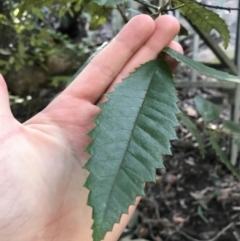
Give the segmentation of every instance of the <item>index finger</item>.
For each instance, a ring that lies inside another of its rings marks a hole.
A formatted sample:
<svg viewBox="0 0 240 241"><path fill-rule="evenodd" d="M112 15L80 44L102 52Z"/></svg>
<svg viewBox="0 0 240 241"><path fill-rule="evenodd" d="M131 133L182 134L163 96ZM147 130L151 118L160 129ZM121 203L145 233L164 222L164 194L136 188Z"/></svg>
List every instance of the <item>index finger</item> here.
<svg viewBox="0 0 240 241"><path fill-rule="evenodd" d="M89 101L94 104L103 94L108 87L119 73L128 61L138 50L151 36L155 29L155 24L151 17L144 15L138 15L131 20L120 32L113 40L110 44L103 49L88 65L81 73L68 87L63 93L66 94Z"/></svg>

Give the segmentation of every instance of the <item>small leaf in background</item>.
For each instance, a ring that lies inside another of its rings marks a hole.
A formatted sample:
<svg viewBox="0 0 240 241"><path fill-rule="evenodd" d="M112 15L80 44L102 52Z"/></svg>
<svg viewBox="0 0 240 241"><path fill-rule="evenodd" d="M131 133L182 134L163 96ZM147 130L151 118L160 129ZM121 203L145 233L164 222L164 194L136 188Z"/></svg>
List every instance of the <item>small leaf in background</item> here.
<svg viewBox="0 0 240 241"><path fill-rule="evenodd" d="M236 138L238 139L234 139L235 146L236 144L240 149L240 138Z"/></svg>
<svg viewBox="0 0 240 241"><path fill-rule="evenodd" d="M67 8L67 12L73 19L74 16L74 12L70 9L72 8Z"/></svg>
<svg viewBox="0 0 240 241"><path fill-rule="evenodd" d="M51 78L51 81L50 86L58 87L59 85L63 83L67 83L69 80L69 76L55 76Z"/></svg>
<svg viewBox="0 0 240 241"><path fill-rule="evenodd" d="M167 53L178 61L182 62L183 63L194 70L207 76L221 80L232 81L230 82L240 83L240 78L237 76L231 75L225 72L219 71L215 69L208 67L189 58L183 55L172 49L168 48L164 48L162 51Z"/></svg>
<svg viewBox="0 0 240 241"><path fill-rule="evenodd" d="M199 216L205 223L209 223L209 221L203 213L202 206L199 205L197 211L197 212Z"/></svg>
<svg viewBox="0 0 240 241"><path fill-rule="evenodd" d="M74 6L74 11L78 13L81 9L82 7L82 1L80 1L76 2L76 4Z"/></svg>
<svg viewBox="0 0 240 241"><path fill-rule="evenodd" d="M106 22L107 18L111 12L112 10L112 8L104 6L100 6L97 4L93 2L89 2L88 4L84 6L86 11L90 14L91 18L90 23L90 30L94 30L96 29Z"/></svg>
<svg viewBox="0 0 240 241"><path fill-rule="evenodd" d="M6 49L4 49L0 48L0 54L5 55L11 55L12 54L10 50Z"/></svg>
<svg viewBox="0 0 240 241"><path fill-rule="evenodd" d="M179 8L180 13L183 15L192 22L192 24L199 28L202 31L208 34L214 29L218 32L223 39L224 40L224 44L225 50L228 46L230 41L230 32L226 23L218 14L212 11L207 9L203 6L192 0L173 0L173 3L175 7L180 7L178 6L184 5L183 7Z"/></svg>
<svg viewBox="0 0 240 241"><path fill-rule="evenodd" d="M207 100L199 96L196 96L194 99L194 100L196 107L197 110L203 118L204 120L208 122L218 118L220 114L220 110L218 106Z"/></svg>
<svg viewBox="0 0 240 241"><path fill-rule="evenodd" d="M93 139L86 151L92 156L85 166L90 173L85 184L90 191L88 199L88 203L93 209L93 240L98 241L102 240L107 232L112 230L114 223L119 223L122 213L127 213L129 206L134 204L136 196L144 196L144 183L148 181L154 182L156 178L155 175L156 168L163 168L162 154L168 155L171 154L170 145L170 140L177 139L174 127L179 125L176 116L179 110L176 104L175 88L171 73L166 63L159 60L153 60L144 64L140 67L126 79L122 83L115 86L115 91L107 95L108 101L100 105L102 111L93 121L98 125L88 135Z"/></svg>
<svg viewBox="0 0 240 241"><path fill-rule="evenodd" d="M33 14L37 16L39 19L44 20L44 15L40 9L35 7L32 7L31 9Z"/></svg>
<svg viewBox="0 0 240 241"><path fill-rule="evenodd" d="M203 141L199 131L197 127L187 116L182 113L180 113L176 116L178 116L189 131L195 138L199 146L200 152L203 159L205 156L205 149Z"/></svg>
<svg viewBox="0 0 240 241"><path fill-rule="evenodd" d="M5 15L0 13L0 24L5 25L7 25L8 24L8 20L6 16Z"/></svg>
<svg viewBox="0 0 240 241"><path fill-rule="evenodd" d="M58 17L61 18L66 14L66 9L65 8L61 8L58 13Z"/></svg>
<svg viewBox="0 0 240 241"><path fill-rule="evenodd" d="M13 56L12 55L9 59L9 63L12 64L15 62L15 57Z"/></svg>
<svg viewBox="0 0 240 241"><path fill-rule="evenodd" d="M18 53L21 58L21 59L25 57L25 47L23 43L24 42L19 42L18 47Z"/></svg>
<svg viewBox="0 0 240 241"><path fill-rule="evenodd" d="M223 123L223 127L234 133L240 133L240 124L234 122L229 120L224 120Z"/></svg>
<svg viewBox="0 0 240 241"><path fill-rule="evenodd" d="M219 159L228 169L240 182L240 174L237 170L231 163L228 159L226 155L222 150L218 143L214 133L213 131L208 131L208 133L210 137L210 142L212 146L212 147L216 153L216 154L219 158Z"/></svg>
<svg viewBox="0 0 240 241"><path fill-rule="evenodd" d="M227 133L231 135L232 135L232 139L234 144L239 148L240 148L240 140L239 136L240 132L240 124L237 123L229 120L223 120L223 127L230 132Z"/></svg>

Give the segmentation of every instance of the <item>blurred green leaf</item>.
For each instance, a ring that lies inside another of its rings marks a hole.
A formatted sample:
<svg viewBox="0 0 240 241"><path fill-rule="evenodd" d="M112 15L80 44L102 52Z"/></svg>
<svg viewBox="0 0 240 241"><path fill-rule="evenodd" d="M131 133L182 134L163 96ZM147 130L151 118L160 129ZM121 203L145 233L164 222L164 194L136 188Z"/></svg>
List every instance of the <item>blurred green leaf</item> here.
<svg viewBox="0 0 240 241"><path fill-rule="evenodd" d="M0 54L5 55L11 55L12 54L10 50L6 49L4 49L0 48Z"/></svg>
<svg viewBox="0 0 240 241"><path fill-rule="evenodd" d="M197 212L199 216L205 223L209 223L208 219L206 217L203 213L202 206L199 205L198 208Z"/></svg>
<svg viewBox="0 0 240 241"><path fill-rule="evenodd" d="M15 59L12 55L9 59L9 63L12 64L15 62Z"/></svg>
<svg viewBox="0 0 240 241"><path fill-rule="evenodd" d="M229 120L224 120L223 123L223 127L227 129L232 132L236 133L240 133L240 124L234 122Z"/></svg>
<svg viewBox="0 0 240 241"><path fill-rule="evenodd" d="M74 10L75 12L79 12L82 6L82 1L78 1L74 6Z"/></svg>
<svg viewBox="0 0 240 241"><path fill-rule="evenodd" d="M35 7L32 7L31 9L34 15L35 14L39 19L44 20L44 16L40 9Z"/></svg>
<svg viewBox="0 0 240 241"><path fill-rule="evenodd" d="M216 154L219 158L219 159L228 169L239 181L240 179L240 174L237 170L231 163L228 159L226 155L222 150L218 143L216 138L215 137L215 133L212 131L208 131L208 133L210 137L210 142L212 146L213 149L215 150Z"/></svg>
<svg viewBox="0 0 240 241"><path fill-rule="evenodd" d="M240 77L238 76L231 75L225 72L219 71L215 69L209 67L195 61L187 57L172 49L168 48L164 48L163 51L164 52L168 53L171 56L177 60L183 63L189 67L197 71L198 72L210 77L215 78L220 80L224 80L229 81L236 83L240 83Z"/></svg>
<svg viewBox="0 0 240 241"><path fill-rule="evenodd" d="M197 110L206 122L212 121L217 118L218 118L220 114L220 110L218 106L207 100L206 100L199 96L196 96L194 99L194 100Z"/></svg>
<svg viewBox="0 0 240 241"><path fill-rule="evenodd" d="M25 54L25 47L23 43L24 42L20 42L18 45L18 53L21 58L24 58Z"/></svg>
<svg viewBox="0 0 240 241"><path fill-rule="evenodd" d="M69 80L70 76L55 76L51 78L51 84L49 85L56 87L60 85L62 83L67 83Z"/></svg>
<svg viewBox="0 0 240 241"><path fill-rule="evenodd" d="M236 138L238 139L234 139L234 143L240 148L240 138Z"/></svg>
<svg viewBox="0 0 240 241"><path fill-rule="evenodd" d="M66 9L65 8L61 8L58 14L59 18L62 18L66 13Z"/></svg>
<svg viewBox="0 0 240 241"><path fill-rule="evenodd" d="M112 10L112 8L103 6L99 6L99 5L93 2L89 2L85 7L86 11L90 14L91 18L90 25L90 29L92 30L96 29L100 26L106 22L107 18L111 12Z"/></svg>
<svg viewBox="0 0 240 241"><path fill-rule="evenodd" d="M205 149L203 141L199 131L197 127L187 116L182 113L180 113L177 115L181 120L182 122L193 136L194 136L199 146L200 152L202 157L204 158L205 156Z"/></svg>
<svg viewBox="0 0 240 241"><path fill-rule="evenodd" d="M192 22L192 24L199 28L202 31L208 34L214 29L218 32L223 39L224 41L224 47L227 48L229 44L230 40L230 32L226 23L219 15L211 10L206 9L205 7L192 0L173 0L172 2L176 8L182 5L183 5L179 10L182 15L183 15Z"/></svg>

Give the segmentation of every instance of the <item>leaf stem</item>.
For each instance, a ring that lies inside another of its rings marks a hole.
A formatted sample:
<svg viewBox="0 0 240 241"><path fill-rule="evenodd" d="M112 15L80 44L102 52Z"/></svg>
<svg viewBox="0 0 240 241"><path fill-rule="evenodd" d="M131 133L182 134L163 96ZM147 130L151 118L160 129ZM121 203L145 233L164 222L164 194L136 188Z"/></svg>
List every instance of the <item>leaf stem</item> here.
<svg viewBox="0 0 240 241"><path fill-rule="evenodd" d="M169 9L164 9L162 10L167 12L168 11L172 11L176 10L185 6L185 4L181 4L181 5L177 7L173 7Z"/></svg>

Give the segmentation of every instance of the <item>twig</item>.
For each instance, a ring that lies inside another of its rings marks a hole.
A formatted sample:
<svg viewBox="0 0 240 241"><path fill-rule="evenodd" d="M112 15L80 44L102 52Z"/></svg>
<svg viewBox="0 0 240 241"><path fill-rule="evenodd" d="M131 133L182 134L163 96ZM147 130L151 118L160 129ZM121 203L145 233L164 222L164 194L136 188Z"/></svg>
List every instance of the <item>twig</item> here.
<svg viewBox="0 0 240 241"><path fill-rule="evenodd" d="M181 8L185 6L185 4L181 4L180 6L172 8L166 9L162 9L163 12L174 11Z"/></svg>
<svg viewBox="0 0 240 241"><path fill-rule="evenodd" d="M171 11L175 10L184 6L184 4L183 4L176 8L171 8L171 7L168 9L166 8L170 5L171 6L172 0L170 0L162 7L161 7L151 4L145 0L133 0L139 3L155 10L159 13L163 11L164 12ZM221 10L226 10L230 12L233 10L240 11L240 8L236 8L224 7L214 5L210 5L197 2L198 4L208 8L220 9Z"/></svg>
<svg viewBox="0 0 240 241"><path fill-rule="evenodd" d="M159 12L160 9L161 8L155 5L151 4L148 2L144 0L134 0L134 1L146 6L155 10Z"/></svg>
<svg viewBox="0 0 240 241"><path fill-rule="evenodd" d="M129 21L127 17L123 11L120 7L121 6L117 5L117 8L125 24L129 22L127 21Z"/></svg>
<svg viewBox="0 0 240 241"><path fill-rule="evenodd" d="M205 4L197 2L199 3L197 4L204 6L205 7L217 9L223 10L227 10L227 11L231 12L231 10L235 10L240 11L240 8L233 8L227 7L223 7L212 5Z"/></svg>
<svg viewBox="0 0 240 241"><path fill-rule="evenodd" d="M179 230L176 231L178 232L184 236L186 238L191 241L215 241L221 236L229 229L233 226L233 223L231 223L229 224L219 232L212 238L208 240L201 240L193 238L184 232Z"/></svg>
<svg viewBox="0 0 240 241"><path fill-rule="evenodd" d="M202 240L196 239L192 237L186 233L180 230L179 229L178 227L171 223L170 222L166 223L164 222L160 219L156 220L147 219L143 221L145 222L144 223L152 224L150 223L154 222L152 223L158 222L162 224L164 226L171 227L175 228L176 232L180 233L182 235L187 239L191 241L215 241L223 235L226 231L234 226L234 223L232 222L225 227L212 238L207 240Z"/></svg>
<svg viewBox="0 0 240 241"><path fill-rule="evenodd" d="M229 229L235 224L231 223L229 224L219 232L212 238L208 240L205 241L215 241L221 236ZM183 232L179 230L177 230L179 233L183 235L183 236L191 241L203 241L205 240L201 240L195 239L190 236L184 232Z"/></svg>

